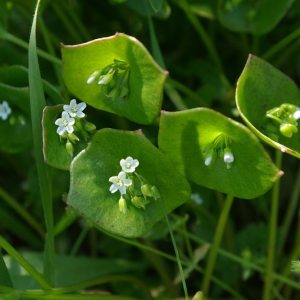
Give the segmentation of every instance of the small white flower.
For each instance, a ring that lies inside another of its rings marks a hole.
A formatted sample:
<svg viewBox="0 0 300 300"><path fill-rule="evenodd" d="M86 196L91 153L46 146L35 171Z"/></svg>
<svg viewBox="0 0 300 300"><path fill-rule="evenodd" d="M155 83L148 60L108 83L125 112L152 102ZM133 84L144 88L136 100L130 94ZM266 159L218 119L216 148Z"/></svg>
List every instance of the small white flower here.
<svg viewBox="0 0 300 300"><path fill-rule="evenodd" d="M120 163L120 167L121 165L123 171L127 173L132 173L134 172L136 167L139 165L139 161L136 159L131 158L130 156L125 159L121 159Z"/></svg>
<svg viewBox="0 0 300 300"><path fill-rule="evenodd" d="M6 101L3 101L1 105L0 103L0 117L3 121L6 120L11 113L11 109Z"/></svg>
<svg viewBox="0 0 300 300"><path fill-rule="evenodd" d="M110 187L110 189L109 189L111 193L114 193L119 190L121 194L126 194L126 187L131 185L132 184L132 180L126 178L126 173L121 171L118 175L119 176L114 176L110 178L109 177L109 181L113 183Z"/></svg>
<svg viewBox="0 0 300 300"><path fill-rule="evenodd" d="M82 102L77 105L76 100L74 99L70 101L70 105L64 105L63 107L66 112L72 117L77 117L82 118L86 115L82 112L86 107L86 103L84 102Z"/></svg>
<svg viewBox="0 0 300 300"><path fill-rule="evenodd" d="M230 169L232 164L234 161L234 157L232 152L230 148L225 148L224 151L224 161L226 164L227 165L227 169Z"/></svg>
<svg viewBox="0 0 300 300"><path fill-rule="evenodd" d="M297 121L300 117L300 108L296 108L298 109L293 113L293 116Z"/></svg>
<svg viewBox="0 0 300 300"><path fill-rule="evenodd" d="M63 112L62 113L62 118L60 118L55 121L55 125L58 125L57 133L60 135L67 131L68 133L72 133L74 130L73 126L75 122L75 120L74 118L70 118L67 112L65 111Z"/></svg>
<svg viewBox="0 0 300 300"><path fill-rule="evenodd" d="M208 153L208 154L205 159L205 165L208 166L210 165L213 157L213 153L212 152Z"/></svg>

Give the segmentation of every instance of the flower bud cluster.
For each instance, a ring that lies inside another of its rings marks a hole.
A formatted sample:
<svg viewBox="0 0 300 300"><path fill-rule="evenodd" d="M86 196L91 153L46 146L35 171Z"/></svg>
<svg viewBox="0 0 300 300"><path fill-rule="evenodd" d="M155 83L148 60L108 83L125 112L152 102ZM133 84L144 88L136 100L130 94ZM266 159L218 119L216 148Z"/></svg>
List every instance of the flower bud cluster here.
<svg viewBox="0 0 300 300"><path fill-rule="evenodd" d="M10 125L14 125L18 124L25 125L25 119L24 115L17 113L18 112L13 113L11 108L7 102L7 101L4 100L1 104L0 102L0 119L2 119L4 121L8 119Z"/></svg>
<svg viewBox="0 0 300 300"><path fill-rule="evenodd" d="M80 140L78 136L74 133L80 132L85 141L88 139L90 134L96 129L95 125L89 122L84 119L86 115L82 112L86 107L86 103L82 102L77 105L76 100L74 99L70 101L70 105L64 105L63 108L64 110L61 117L55 121L55 125L58 125L57 132L60 137L60 141L65 144L66 150L69 155L73 157L74 148L73 145L75 142Z"/></svg>
<svg viewBox="0 0 300 300"><path fill-rule="evenodd" d="M230 147L229 146L234 141L230 139L227 135L223 134L219 134L212 142L206 145L203 152L205 156L205 162L204 162L206 166L212 165L217 159L218 158L222 160L226 165L228 170L229 169L230 169L234 161L234 156L232 151Z"/></svg>
<svg viewBox="0 0 300 300"><path fill-rule="evenodd" d="M138 208L142 208L145 209L145 205L150 202L147 197L151 197L155 199L160 198L160 194L156 186L150 184L140 175L134 170L139 166L139 161L129 156L125 159L121 159L120 164L122 171L116 176L110 177L109 180L112 184L109 189L111 193L120 192L121 196L119 200L119 209L121 213L125 214L127 210L127 201L131 201L132 204Z"/></svg>
<svg viewBox="0 0 300 300"><path fill-rule="evenodd" d="M280 133L284 136L290 138L293 134L298 132L298 125L297 121L300 117L300 108L295 105L287 103L283 103L280 107L276 107L266 112L266 116L268 120L263 126L263 131L271 138L276 141L278 141L278 125L280 126L279 129Z"/></svg>
<svg viewBox="0 0 300 300"><path fill-rule="evenodd" d="M107 66L101 70L95 71L88 79L86 83L91 84L96 81L98 85L101 85L103 94L107 97L115 100L118 98L123 98L128 96L129 90L129 84L130 66L127 62L115 59L114 58L114 63Z"/></svg>

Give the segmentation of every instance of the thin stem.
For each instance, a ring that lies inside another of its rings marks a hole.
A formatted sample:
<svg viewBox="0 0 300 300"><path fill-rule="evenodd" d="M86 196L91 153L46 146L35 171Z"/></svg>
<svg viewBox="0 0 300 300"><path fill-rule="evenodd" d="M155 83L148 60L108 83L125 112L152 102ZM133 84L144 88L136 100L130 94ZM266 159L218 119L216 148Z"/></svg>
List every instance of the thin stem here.
<svg viewBox="0 0 300 300"><path fill-rule="evenodd" d="M218 248L218 253L223 256L246 267L259 272L262 274L265 272L264 268L248 260L244 259L221 248ZM279 274L273 272L272 275L273 279L275 279L283 283L293 287L299 290L300 290L300 285L296 282L285 277ZM189 235L190 239L196 242L201 245L208 244L210 243L190 233L186 233ZM179 233L184 234L182 230L183 229L177 228L176 231L181 232ZM300 254L300 247L296 247L299 254L298 257ZM296 256L294 255L293 257L297 257L297 254Z"/></svg>
<svg viewBox="0 0 300 300"><path fill-rule="evenodd" d="M35 268L26 260L19 254L17 250L15 250L1 235L0 238L0 247L1 247L15 260L28 272L28 274L32 276L44 289L48 289L52 288L51 286L39 272L37 272Z"/></svg>
<svg viewBox="0 0 300 300"><path fill-rule="evenodd" d="M75 222L75 221L78 217L77 213L69 211L69 212L64 213L64 214L61 218L56 224L54 228L54 235L56 236L63 232L63 231Z"/></svg>
<svg viewBox="0 0 300 300"><path fill-rule="evenodd" d="M171 238L175 253L179 269L184 292L186 300L189 300L189 298L185 280L183 271L180 258L175 240L173 234L169 221L167 214L167 213L164 202L163 197L161 197L161 202L165 216Z"/></svg>
<svg viewBox="0 0 300 300"><path fill-rule="evenodd" d="M47 29L42 18L38 18L39 26L41 29L46 45L48 51L51 55L55 57L55 50L53 46L52 42ZM60 66L57 65L52 62L54 71L58 82L60 86L64 86L60 70Z"/></svg>
<svg viewBox="0 0 300 300"><path fill-rule="evenodd" d="M89 230L90 228L89 224L86 222L79 235L75 242L73 247L70 252L70 256L74 256L78 251Z"/></svg>
<svg viewBox="0 0 300 300"><path fill-rule="evenodd" d="M277 223L278 215L279 195L280 181L278 180L274 185L272 191L271 208L270 223L269 232L268 253L267 257L266 270L264 286L263 295L263 300L271 300L271 295L273 280L272 274L274 269L274 262L276 245ZM282 152L276 149L275 163L279 169L281 168L282 156Z"/></svg>
<svg viewBox="0 0 300 300"><path fill-rule="evenodd" d="M262 56L263 59L267 60L274 56L276 54L283 49L292 41L300 36L300 27L293 32L284 38L282 39L275 45L265 53Z"/></svg>
<svg viewBox="0 0 300 300"><path fill-rule="evenodd" d="M11 34L7 32L5 32L2 36L0 33L0 37L17 45L27 50L28 50L29 46L30 45L26 42ZM62 64L61 60L53 56L42 50L38 49L36 50L38 55L43 58L60 66L62 65Z"/></svg>
<svg viewBox="0 0 300 300"><path fill-rule="evenodd" d="M151 248L136 241L132 239L127 239L110 233L100 227L96 225L94 225L97 229L109 236L113 238L121 241L125 243L130 244L139 248L144 249L153 253L155 253L172 261L177 262L177 258L173 256L158 250L154 248ZM235 290L222 281L216 277L212 275L212 281L213 281L222 288L226 291L233 295L236 300L246 300L246 298L244 297ZM195 266L194 262L182 261L181 260L182 265L189 267L192 267L200 273L203 275L204 271L199 265Z"/></svg>
<svg viewBox="0 0 300 300"><path fill-rule="evenodd" d="M223 69L222 64L217 51L209 36L202 25L198 18L194 15L187 1L188 0L180 0L180 2L179 2L187 17L194 27L202 40L215 64L220 71L223 72Z"/></svg>
<svg viewBox="0 0 300 300"><path fill-rule="evenodd" d="M30 225L39 235L43 240L45 237L45 232L39 223L19 204L16 199L15 199L11 196L1 187L0 188L0 197L10 206Z"/></svg>
<svg viewBox="0 0 300 300"><path fill-rule="evenodd" d="M195 101L198 106L206 107L210 107L209 106L205 101L204 99L203 99L196 93L190 89L185 85L169 77L168 77L166 81L167 82L171 85L178 90L182 92Z"/></svg>
<svg viewBox="0 0 300 300"><path fill-rule="evenodd" d="M213 272L215 265L216 260L218 251L222 238L224 230L225 229L228 217L233 201L234 197L230 195L227 195L217 226L216 231L214 238L208 258L206 270L201 289L204 294L208 294L209 289Z"/></svg>
<svg viewBox="0 0 300 300"><path fill-rule="evenodd" d="M186 247L190 260L193 261L194 257L194 253L193 253L191 244L190 239L188 233L187 227L186 226L186 222L184 222L183 225L183 229Z"/></svg>
<svg viewBox="0 0 300 300"><path fill-rule="evenodd" d="M5 285L5 286L13 288L13 284L11 278L4 260L2 254L2 250L0 246L0 280L1 284Z"/></svg>
<svg viewBox="0 0 300 300"><path fill-rule="evenodd" d="M164 87L165 91L172 102L176 109L180 111L180 110L184 110L188 109L188 108L182 99L180 95L175 88L173 88L170 84L166 82Z"/></svg>
<svg viewBox="0 0 300 300"><path fill-rule="evenodd" d="M296 209L298 204L300 192L300 165L298 169L297 175L292 193L292 195L288 205L288 208L285 214L283 224L280 232L281 234L279 240L278 246L278 250L277 254L279 258L281 255L282 250L285 244L290 228L292 221L297 210Z"/></svg>

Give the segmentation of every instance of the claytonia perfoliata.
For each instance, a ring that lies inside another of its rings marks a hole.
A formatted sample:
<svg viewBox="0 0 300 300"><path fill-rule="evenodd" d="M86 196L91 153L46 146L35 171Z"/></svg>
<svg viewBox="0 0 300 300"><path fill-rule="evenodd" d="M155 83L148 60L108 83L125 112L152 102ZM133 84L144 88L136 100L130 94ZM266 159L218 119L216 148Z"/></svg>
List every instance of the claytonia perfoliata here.
<svg viewBox="0 0 300 300"><path fill-rule="evenodd" d="M139 161L136 159L131 158L130 156L125 159L121 159L120 163L120 167L121 165L123 171L127 173L132 173L134 172L136 167L139 165Z"/></svg>
<svg viewBox="0 0 300 300"><path fill-rule="evenodd" d="M121 171L118 175L119 176L114 176L109 178L109 181L113 183L109 189L111 193L114 193L119 190L121 194L121 195L126 194L126 187L130 186L132 184L132 180L127 178L127 176L125 172Z"/></svg>
<svg viewBox="0 0 300 300"><path fill-rule="evenodd" d="M77 104L75 99L73 99L70 101L70 105L64 105L63 107L66 112L72 117L75 117L82 118L86 115L83 112L83 111L86 107L86 103L84 102L80 102L82 103Z"/></svg>
<svg viewBox="0 0 300 300"><path fill-rule="evenodd" d="M62 118L60 118L55 121L55 125L58 125L57 133L60 135L62 135L66 130L68 133L72 133L74 130L73 125L75 124L75 120L74 118L70 118L67 112L65 111L63 112L62 113Z"/></svg>
<svg viewBox="0 0 300 300"><path fill-rule="evenodd" d="M3 101L1 105L0 103L0 117L3 121L6 120L11 113L11 109L6 101Z"/></svg>
<svg viewBox="0 0 300 300"><path fill-rule="evenodd" d="M109 189L110 193L114 193L119 190L121 197L119 200L119 211L125 214L127 210L127 202L125 201L130 201L136 208L141 209L139 208L146 209L146 205L150 202L147 197L154 198L155 200L161 197L159 191L156 186L149 184L145 178L138 174L135 170L139 166L139 162L137 159L133 159L130 155L125 159L121 159L120 164L122 171L117 175L119 176L110 177L109 180L112 184Z"/></svg>

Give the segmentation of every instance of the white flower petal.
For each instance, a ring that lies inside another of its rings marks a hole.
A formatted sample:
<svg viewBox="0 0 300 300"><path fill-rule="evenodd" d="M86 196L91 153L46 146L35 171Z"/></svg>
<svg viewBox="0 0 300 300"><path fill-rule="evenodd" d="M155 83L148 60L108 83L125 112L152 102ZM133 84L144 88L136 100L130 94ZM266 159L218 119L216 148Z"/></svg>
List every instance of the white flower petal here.
<svg viewBox="0 0 300 300"><path fill-rule="evenodd" d="M60 136L61 135L66 131L66 127L59 126L57 130L57 132Z"/></svg>
<svg viewBox="0 0 300 300"><path fill-rule="evenodd" d="M139 161L136 159L134 159L132 163L132 165L135 169L139 164Z"/></svg>
<svg viewBox="0 0 300 300"><path fill-rule="evenodd" d="M78 110L83 111L86 107L86 103L84 102L82 102L78 104Z"/></svg>
<svg viewBox="0 0 300 300"><path fill-rule="evenodd" d="M109 189L111 193L116 193L114 192L118 191L119 187L117 185L113 184L109 187L111 188Z"/></svg>
<svg viewBox="0 0 300 300"><path fill-rule="evenodd" d="M118 177L116 176L112 176L114 177L110 177L109 180L111 182L115 184L118 182Z"/></svg>
<svg viewBox="0 0 300 300"><path fill-rule="evenodd" d="M132 180L130 179L124 179L123 182L125 186L130 186L132 184Z"/></svg>
<svg viewBox="0 0 300 300"><path fill-rule="evenodd" d="M122 171L118 174L118 177L123 180L126 179L126 173Z"/></svg>
<svg viewBox="0 0 300 300"><path fill-rule="evenodd" d="M72 133L74 130L73 126L67 126L66 129L68 132L68 133Z"/></svg>
<svg viewBox="0 0 300 300"><path fill-rule="evenodd" d="M119 190L121 194L126 194L126 187L124 186L119 186Z"/></svg>
<svg viewBox="0 0 300 300"><path fill-rule="evenodd" d="M86 115L82 112L80 111L79 111L77 113L77 117L82 118ZM75 114L75 116L76 116L76 115Z"/></svg>

